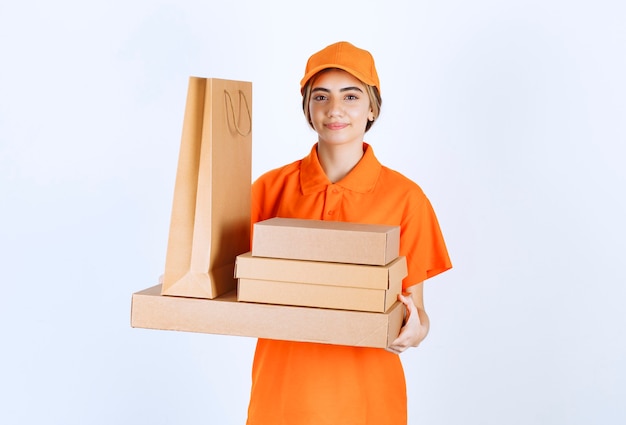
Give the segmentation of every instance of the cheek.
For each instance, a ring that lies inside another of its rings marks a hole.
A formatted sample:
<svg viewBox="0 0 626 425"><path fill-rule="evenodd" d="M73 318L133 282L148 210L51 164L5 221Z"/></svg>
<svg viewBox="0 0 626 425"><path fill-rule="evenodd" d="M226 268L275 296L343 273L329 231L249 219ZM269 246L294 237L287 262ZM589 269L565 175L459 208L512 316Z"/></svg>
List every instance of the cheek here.
<svg viewBox="0 0 626 425"><path fill-rule="evenodd" d="M370 112L370 108L359 108L352 111L351 110L351 115L353 119L362 120L367 120L369 116Z"/></svg>
<svg viewBox="0 0 626 425"><path fill-rule="evenodd" d="M309 115L312 121L319 120L324 118L325 114L322 108L313 106L309 106Z"/></svg>
<svg viewBox="0 0 626 425"><path fill-rule="evenodd" d="M313 107L309 107L309 121L311 126L316 130L318 129L319 125L318 125L321 121L323 118L320 114L320 109L318 108Z"/></svg>

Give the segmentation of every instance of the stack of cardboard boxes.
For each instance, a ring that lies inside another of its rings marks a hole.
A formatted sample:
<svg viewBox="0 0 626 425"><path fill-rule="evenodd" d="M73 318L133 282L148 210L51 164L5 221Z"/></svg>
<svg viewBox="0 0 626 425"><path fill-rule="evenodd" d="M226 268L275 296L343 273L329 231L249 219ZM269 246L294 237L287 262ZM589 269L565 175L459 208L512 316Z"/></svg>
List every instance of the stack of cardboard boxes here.
<svg viewBox="0 0 626 425"><path fill-rule="evenodd" d="M254 224L252 251L237 257L235 276L238 280L238 301L386 313L397 301L397 297L402 289L402 280L407 274L406 258L399 255L399 238L400 230L398 226L368 225L340 222L281 218L274 218Z"/></svg>
<svg viewBox="0 0 626 425"><path fill-rule="evenodd" d="M405 257L398 255L399 227L322 221L275 218L255 224L252 251L235 257L235 275L238 280L238 288L212 299L161 295L160 285L133 294L132 307L132 327L255 337L261 338L379 348L387 348L399 334L405 311L403 304L397 301L397 295L401 290L401 282L407 273Z"/></svg>

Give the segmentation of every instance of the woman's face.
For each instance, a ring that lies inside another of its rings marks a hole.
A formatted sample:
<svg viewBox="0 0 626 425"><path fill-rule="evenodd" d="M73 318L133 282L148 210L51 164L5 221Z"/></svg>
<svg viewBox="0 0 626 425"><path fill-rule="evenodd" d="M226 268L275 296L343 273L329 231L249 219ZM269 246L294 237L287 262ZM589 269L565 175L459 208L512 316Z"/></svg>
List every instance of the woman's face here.
<svg viewBox="0 0 626 425"><path fill-rule="evenodd" d="M362 144L367 122L374 118L367 92L364 84L349 73L339 69L332 69L321 73L313 80L309 105L310 116L313 127L319 136L319 142L336 145L345 144Z"/></svg>

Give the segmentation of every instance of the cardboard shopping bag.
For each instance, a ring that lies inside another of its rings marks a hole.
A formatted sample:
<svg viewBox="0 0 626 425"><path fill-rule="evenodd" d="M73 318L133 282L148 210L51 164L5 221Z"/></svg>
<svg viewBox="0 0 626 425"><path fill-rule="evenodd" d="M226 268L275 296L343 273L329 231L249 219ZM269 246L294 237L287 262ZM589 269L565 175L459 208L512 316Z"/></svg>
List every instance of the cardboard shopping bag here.
<svg viewBox="0 0 626 425"><path fill-rule="evenodd" d="M235 288L234 267L236 256L248 251L250 246L251 147L251 128L252 83L221 79L190 77L189 83L175 186L162 290L162 295L170 295L212 299Z"/></svg>

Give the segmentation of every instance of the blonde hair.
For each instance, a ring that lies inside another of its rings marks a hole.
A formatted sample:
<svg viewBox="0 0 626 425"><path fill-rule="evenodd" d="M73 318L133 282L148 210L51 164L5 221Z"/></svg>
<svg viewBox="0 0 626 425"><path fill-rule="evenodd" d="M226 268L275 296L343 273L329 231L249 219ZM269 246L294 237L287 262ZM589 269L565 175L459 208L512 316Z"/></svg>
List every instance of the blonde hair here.
<svg viewBox="0 0 626 425"><path fill-rule="evenodd" d="M374 86L363 83L370 101L370 106L372 110L374 119L371 121L368 120L366 125L365 132L369 130L380 114L382 103L382 99L379 90ZM329 70L327 69L321 71L311 78L309 80L306 84L303 90L302 106L305 117L310 127L314 129L311 119L309 105L313 83L318 75L323 72Z"/></svg>

